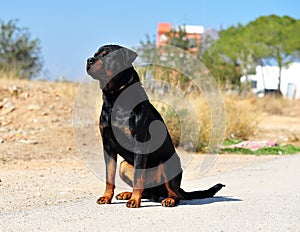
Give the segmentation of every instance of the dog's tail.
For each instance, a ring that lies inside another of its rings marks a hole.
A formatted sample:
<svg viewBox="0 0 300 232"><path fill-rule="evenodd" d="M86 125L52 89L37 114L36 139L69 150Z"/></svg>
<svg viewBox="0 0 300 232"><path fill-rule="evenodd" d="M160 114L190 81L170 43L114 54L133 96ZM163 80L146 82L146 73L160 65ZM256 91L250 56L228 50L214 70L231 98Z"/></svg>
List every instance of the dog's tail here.
<svg viewBox="0 0 300 232"><path fill-rule="evenodd" d="M196 191L190 192L186 192L182 189L180 187L180 193L182 196L184 201L185 200L200 199L213 197L218 191L222 189L222 187L225 187L225 185L219 183L210 188L206 190Z"/></svg>

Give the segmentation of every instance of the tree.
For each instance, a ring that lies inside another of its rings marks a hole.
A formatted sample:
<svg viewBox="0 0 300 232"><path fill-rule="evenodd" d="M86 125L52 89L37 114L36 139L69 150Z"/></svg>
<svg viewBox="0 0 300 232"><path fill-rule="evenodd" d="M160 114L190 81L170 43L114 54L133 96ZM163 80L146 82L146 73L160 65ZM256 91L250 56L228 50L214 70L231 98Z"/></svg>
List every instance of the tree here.
<svg viewBox="0 0 300 232"><path fill-rule="evenodd" d="M7 23L1 20L0 21L0 70L7 72L13 71L17 73L17 77L20 78L30 79L38 74L42 68L40 45L39 47L40 41L37 39L32 39L28 29L24 28L20 28L17 24L18 20L9 20Z"/></svg>
<svg viewBox="0 0 300 232"><path fill-rule="evenodd" d="M238 25L237 27L231 27L225 30L219 31L219 39L211 43L209 47L199 56L208 68L216 79L221 87L232 86L236 87L240 87L241 68L243 65L245 58L244 54L248 54L249 50L243 38L244 29L242 25ZM203 42L200 46L200 52L206 44Z"/></svg>
<svg viewBox="0 0 300 232"><path fill-rule="evenodd" d="M190 49L192 45L190 40L188 40L186 31L185 26L180 26L175 29L171 29L170 32L166 33L168 40L167 44L173 46L180 48L186 51Z"/></svg>
<svg viewBox="0 0 300 232"><path fill-rule="evenodd" d="M235 86L240 86L240 79L241 75L246 75L254 73L256 65L265 65L271 63L275 63L279 66L278 80L279 78L278 91L280 93L281 73L282 67L287 67L290 63L299 60L300 48L299 37L300 39L300 20L296 20L288 16L281 17L274 15L269 16L262 16L244 26L240 24L228 28L228 29L220 31L220 37L210 48L206 50L202 56L203 61L208 67L212 73L221 83L228 82Z"/></svg>
<svg viewBox="0 0 300 232"><path fill-rule="evenodd" d="M280 93L281 76L282 68L287 66L291 63L299 59L300 45L299 41L300 35L300 21L287 16L280 17L276 15L262 16L246 25L246 29L251 36L249 39L252 47L255 52L257 57L261 62L263 64L267 62L275 62L279 68L278 79L278 85L277 89Z"/></svg>
<svg viewBox="0 0 300 232"><path fill-rule="evenodd" d="M207 49L211 47L214 42L219 39L219 31L218 31L215 29L207 29L209 30L205 30L203 34L201 36L200 43L199 52L198 56L201 58Z"/></svg>

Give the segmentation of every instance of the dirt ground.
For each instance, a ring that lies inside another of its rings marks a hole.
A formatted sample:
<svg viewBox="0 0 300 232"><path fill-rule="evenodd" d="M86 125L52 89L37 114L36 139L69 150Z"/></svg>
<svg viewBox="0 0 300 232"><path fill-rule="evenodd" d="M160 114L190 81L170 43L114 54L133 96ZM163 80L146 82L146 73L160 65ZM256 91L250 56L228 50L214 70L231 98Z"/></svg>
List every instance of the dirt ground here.
<svg viewBox="0 0 300 232"><path fill-rule="evenodd" d="M78 84L70 83L57 83L17 80L0 80L0 193L1 197L0 206L0 213L24 209L35 208L44 205L58 204L84 198L92 197L96 198L103 190L103 184L85 164L78 151L73 134L72 117L73 106ZM283 108L276 112L267 111L263 113L262 119L257 131L250 139L263 140L273 140L280 144L289 143L300 145L300 101L290 101ZM269 159L276 159L276 156L223 155L219 155L215 163L206 175L211 175L239 168ZM200 161L204 158L198 155Z"/></svg>

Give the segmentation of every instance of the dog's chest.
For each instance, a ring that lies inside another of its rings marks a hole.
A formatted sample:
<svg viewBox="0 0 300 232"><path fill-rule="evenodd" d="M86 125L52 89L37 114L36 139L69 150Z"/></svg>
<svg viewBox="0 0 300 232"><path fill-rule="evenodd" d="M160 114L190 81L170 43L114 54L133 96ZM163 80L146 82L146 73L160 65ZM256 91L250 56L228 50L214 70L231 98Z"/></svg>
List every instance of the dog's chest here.
<svg viewBox="0 0 300 232"><path fill-rule="evenodd" d="M101 115L100 122L102 128L109 127L113 130L115 137L119 137L118 135L121 133L127 136L131 136L131 129L133 125L132 111L126 110L123 108L119 106L114 106L113 109L109 108L109 109L104 108Z"/></svg>
<svg viewBox="0 0 300 232"><path fill-rule="evenodd" d="M132 130L129 128L133 126L132 121L132 111L127 110L127 111L125 110L121 107L118 106L111 112L110 119L112 129L116 132L120 132L127 136L129 136L131 135L131 131Z"/></svg>

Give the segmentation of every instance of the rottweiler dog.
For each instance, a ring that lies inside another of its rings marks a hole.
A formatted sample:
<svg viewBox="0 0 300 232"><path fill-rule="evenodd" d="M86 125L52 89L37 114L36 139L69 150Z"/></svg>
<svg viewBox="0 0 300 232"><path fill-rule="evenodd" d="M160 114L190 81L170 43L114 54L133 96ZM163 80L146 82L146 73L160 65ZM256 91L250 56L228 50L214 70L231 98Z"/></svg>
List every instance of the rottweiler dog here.
<svg viewBox="0 0 300 232"><path fill-rule="evenodd" d="M106 45L99 48L93 57L88 58L86 68L88 74L94 79L99 80L102 91L103 104L100 119L100 132L102 137L106 169L106 188L104 194L97 201L98 204L110 204L114 194L117 157L119 154L125 160L121 162L119 170L121 179L133 188L132 192L122 192L115 197L119 200L128 200L126 206L132 208L136 208L140 207L141 199L151 199L157 201L161 200L162 206L168 207L172 207L177 205L181 199L199 199L213 197L224 185L218 184L206 190L201 191L187 192L180 188L182 176L182 170L180 160L172 143L171 138L163 120L159 113L150 102L143 87L142 86L138 75L132 65L137 56L136 52L118 45Z"/></svg>

